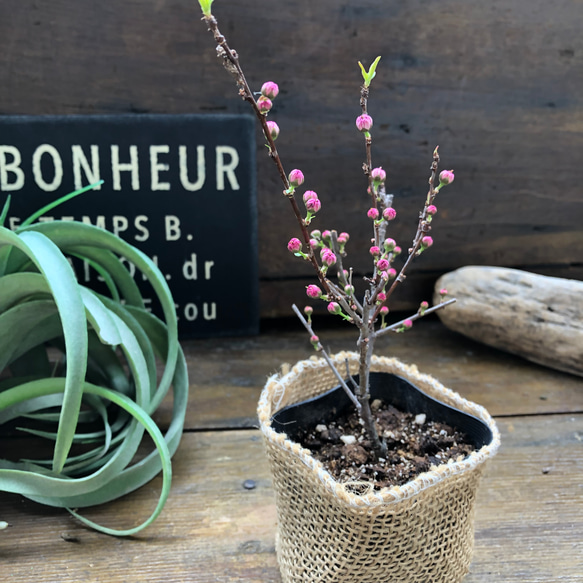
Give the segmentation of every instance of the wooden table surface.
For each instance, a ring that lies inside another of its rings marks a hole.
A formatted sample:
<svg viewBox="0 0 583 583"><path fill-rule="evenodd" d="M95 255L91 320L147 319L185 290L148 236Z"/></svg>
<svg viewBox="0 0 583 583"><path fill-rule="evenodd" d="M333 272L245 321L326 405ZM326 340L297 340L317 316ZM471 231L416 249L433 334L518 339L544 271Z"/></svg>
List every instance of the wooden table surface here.
<svg viewBox="0 0 583 583"><path fill-rule="evenodd" d="M271 322L258 337L188 341L184 343L191 377L191 390L184 437L173 461L174 476L171 496L161 516L151 527L132 539L117 539L88 530L64 511L44 507L15 495L0 493L0 519L8 521L10 527L0 532L0 582L107 582L280 583L274 548L276 514L271 482L255 417L255 406L265 378L282 364L310 356L310 347L299 325L287 326ZM481 345L446 330L439 321L426 319L405 334L379 344L379 354L391 354L416 364L462 395L485 406L497 419L503 440L501 450L488 467L478 497L474 561L465 583L583 583L583 379L547 369ZM141 521L154 508L161 481L157 479L119 501L84 511L86 515L112 527L128 527ZM352 329L319 330L321 338L333 351L352 346ZM169 420L170 403L164 404L157 419L162 426ZM0 447L18 447L21 439L4 439ZM253 479L256 488L246 489L242 484Z"/></svg>

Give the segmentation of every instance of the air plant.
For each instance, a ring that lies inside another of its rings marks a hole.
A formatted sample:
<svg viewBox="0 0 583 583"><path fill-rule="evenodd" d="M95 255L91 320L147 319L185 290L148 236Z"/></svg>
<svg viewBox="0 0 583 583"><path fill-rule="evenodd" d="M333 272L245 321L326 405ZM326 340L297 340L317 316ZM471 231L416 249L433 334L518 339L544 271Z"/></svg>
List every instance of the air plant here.
<svg viewBox="0 0 583 583"><path fill-rule="evenodd" d="M164 276L145 254L113 234L95 226L73 221L34 222L53 207L97 185L91 185L55 201L30 217L14 232L4 227L10 204L9 196L0 215L0 426L35 436L43 444L35 443L35 451L47 443L52 451L51 458L23 458L18 450L5 452L10 459L0 459L0 490L16 493L46 505L65 508L86 525L111 535L133 535L152 523L161 512L169 493L171 481L171 458L180 442L188 396L188 381L185 359L179 344L174 302ZM80 515L76 509L108 502L133 491L162 471L163 478L159 501L151 516L139 525L122 531L102 526ZM151 284L165 317L163 321L147 311L140 291L121 259L131 262ZM71 260L86 262L104 281L108 294L97 293L79 283ZM171 388L174 396L172 420L164 435L152 417ZM139 446L147 433L156 448L137 457ZM157 369L163 370L158 381Z"/></svg>

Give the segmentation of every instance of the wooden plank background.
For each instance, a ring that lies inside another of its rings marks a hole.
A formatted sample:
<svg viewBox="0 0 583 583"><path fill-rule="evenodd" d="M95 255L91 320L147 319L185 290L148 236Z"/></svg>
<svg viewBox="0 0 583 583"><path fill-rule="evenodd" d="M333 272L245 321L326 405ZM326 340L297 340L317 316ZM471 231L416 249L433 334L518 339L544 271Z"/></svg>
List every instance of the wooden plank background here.
<svg viewBox="0 0 583 583"><path fill-rule="evenodd" d="M353 127L358 108L359 59L366 63L382 55L369 106L375 121L373 161L388 170L388 189L395 193L398 216L391 233L405 249L413 234L417 210L424 197L432 149L439 143L444 167L456 169L456 182L440 195L434 232L435 246L419 259L411 273L409 295L396 297L397 307L410 307L430 295L431 284L440 273L469 263L517 267L541 273L583 279L581 220L583 209L579 175L583 140L583 40L580 31L583 8L570 0L443 0L439 2L387 0L294 0L275 2L216 0L213 9L232 46L238 50L254 90L270 78L282 88L272 114L282 131L278 144L287 169L301 168L307 176L306 186L319 192L324 207L316 226L348 231L353 237L349 249L366 249L369 236L364 179L360 167L364 156L361 138ZM246 105L236 97L233 82L216 61L213 42L200 19L196 0L52 0L2 0L0 7L0 114L247 112ZM274 170L258 138L259 258L263 317L288 314L290 301L301 301L310 270L302 262L290 257L284 245L297 232ZM354 253L348 260L360 274L369 268L365 254ZM217 212L217 225L226 220Z"/></svg>

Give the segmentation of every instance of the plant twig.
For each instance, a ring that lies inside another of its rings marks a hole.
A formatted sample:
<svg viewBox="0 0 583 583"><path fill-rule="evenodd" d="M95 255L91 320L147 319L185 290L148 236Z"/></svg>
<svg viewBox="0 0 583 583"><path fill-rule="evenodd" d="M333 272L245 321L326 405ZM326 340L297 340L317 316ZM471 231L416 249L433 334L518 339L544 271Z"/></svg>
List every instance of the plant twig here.
<svg viewBox="0 0 583 583"><path fill-rule="evenodd" d="M355 395L350 389L341 375L333 362L320 342L318 341L315 346L316 350L321 353L342 387L356 408L360 415L361 410L361 404L358 400ZM293 303L292 308L301 322L309 333L312 338L316 336L311 326L305 318L297 306Z"/></svg>

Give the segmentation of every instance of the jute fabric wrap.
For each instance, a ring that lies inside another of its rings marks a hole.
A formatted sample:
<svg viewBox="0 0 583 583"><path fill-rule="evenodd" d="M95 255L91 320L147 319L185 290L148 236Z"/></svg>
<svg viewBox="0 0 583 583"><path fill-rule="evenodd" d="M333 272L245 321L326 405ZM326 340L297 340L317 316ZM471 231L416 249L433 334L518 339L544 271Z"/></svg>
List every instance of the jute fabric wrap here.
<svg viewBox="0 0 583 583"><path fill-rule="evenodd" d="M462 461L447 463L421 475L405 485L375 491L365 483L342 484L336 481L308 451L271 427L271 416L283 407L318 395L337 385L337 381L324 359L315 358L297 363L294 367L268 379L258 404L258 414L273 477L278 519L276 549L283 582L289 583L459 583L468 572L473 548L474 501L484 462L497 451L501 439L495 423L485 409L464 399L432 378L395 359L374 356L371 370L390 372L406 378L423 391L442 402L478 417L491 428L494 438L491 442ZM344 371L347 358L352 375L358 372L358 358L356 353L338 353L333 358L339 370Z"/></svg>

